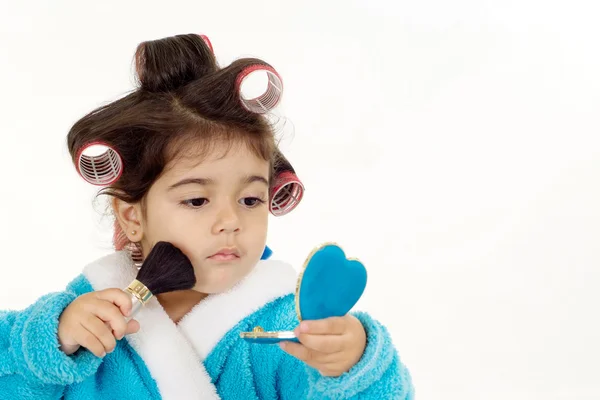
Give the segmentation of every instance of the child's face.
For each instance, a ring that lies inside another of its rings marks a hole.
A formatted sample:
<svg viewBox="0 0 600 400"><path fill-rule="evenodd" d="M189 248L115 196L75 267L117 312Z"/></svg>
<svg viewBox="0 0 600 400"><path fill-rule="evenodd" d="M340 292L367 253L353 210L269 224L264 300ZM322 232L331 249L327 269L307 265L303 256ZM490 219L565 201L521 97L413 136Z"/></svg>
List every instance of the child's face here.
<svg viewBox="0 0 600 400"><path fill-rule="evenodd" d="M193 264L197 277L196 290L203 293L217 293L225 291L245 277L260 259L266 243L268 221L269 179L269 162L259 158L243 146L235 146L223 157L223 150L217 148L199 164L194 160L183 160L175 162L152 186L146 197L146 219L142 223L143 234L142 245L146 254L151 245L159 241L168 241L182 250Z"/></svg>

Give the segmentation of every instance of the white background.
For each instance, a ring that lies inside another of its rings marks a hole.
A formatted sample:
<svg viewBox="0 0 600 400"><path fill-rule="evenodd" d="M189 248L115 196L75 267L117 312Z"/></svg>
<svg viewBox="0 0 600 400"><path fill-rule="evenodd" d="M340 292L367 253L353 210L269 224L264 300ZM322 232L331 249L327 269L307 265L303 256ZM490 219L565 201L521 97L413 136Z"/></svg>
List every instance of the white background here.
<svg viewBox="0 0 600 400"><path fill-rule="evenodd" d="M600 276L600 144L598 138L600 97L599 9L593 2L503 1L263 1L224 2L180 1L56 1L18 2L3 0L0 4L1 224L0 309L24 308L45 293L60 289L89 262L111 251L110 220L102 217L102 203L92 206L95 189L78 178L68 156L64 139L71 124L89 110L125 94L133 85L131 62L137 43L180 33L206 33L211 39L221 65L243 56L257 56L272 64L284 78L285 94L280 112L294 129L284 137L283 148L307 187L305 200L291 215L272 221L269 244L278 255L300 266L312 248L324 241L338 241L350 255L362 259L369 269L369 285L357 308L369 310L389 327L403 360L412 372L419 399L600 399L600 328L598 315Z"/></svg>

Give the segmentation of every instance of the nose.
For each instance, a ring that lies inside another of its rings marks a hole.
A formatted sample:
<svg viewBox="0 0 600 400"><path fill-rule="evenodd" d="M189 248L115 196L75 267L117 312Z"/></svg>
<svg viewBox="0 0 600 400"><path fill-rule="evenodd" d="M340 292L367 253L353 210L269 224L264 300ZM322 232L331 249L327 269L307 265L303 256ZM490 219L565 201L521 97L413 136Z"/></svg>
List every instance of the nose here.
<svg viewBox="0 0 600 400"><path fill-rule="evenodd" d="M235 233L239 232L241 228L240 224L240 220L237 209L235 205L229 204L223 204L219 209L217 213L215 223L213 226L213 234L226 233Z"/></svg>

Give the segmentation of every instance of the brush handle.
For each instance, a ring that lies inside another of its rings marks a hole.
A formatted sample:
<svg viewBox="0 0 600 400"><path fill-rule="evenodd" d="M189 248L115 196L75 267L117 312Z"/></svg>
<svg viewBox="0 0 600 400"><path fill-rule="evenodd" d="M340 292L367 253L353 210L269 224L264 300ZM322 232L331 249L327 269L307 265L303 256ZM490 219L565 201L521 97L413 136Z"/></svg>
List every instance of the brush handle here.
<svg viewBox="0 0 600 400"><path fill-rule="evenodd" d="M125 321L128 322L133 319L142 306L142 304L137 297L132 294L131 294L129 292L125 292L131 295L132 306L132 309L129 315L125 317Z"/></svg>
<svg viewBox="0 0 600 400"><path fill-rule="evenodd" d="M124 316L125 320L126 324L127 323L134 318L138 311L142 308L142 304L138 299L137 297L130 293L126 291L124 292L131 295L132 307L132 309L129 316ZM105 322L105 324L112 332L112 328L108 322Z"/></svg>

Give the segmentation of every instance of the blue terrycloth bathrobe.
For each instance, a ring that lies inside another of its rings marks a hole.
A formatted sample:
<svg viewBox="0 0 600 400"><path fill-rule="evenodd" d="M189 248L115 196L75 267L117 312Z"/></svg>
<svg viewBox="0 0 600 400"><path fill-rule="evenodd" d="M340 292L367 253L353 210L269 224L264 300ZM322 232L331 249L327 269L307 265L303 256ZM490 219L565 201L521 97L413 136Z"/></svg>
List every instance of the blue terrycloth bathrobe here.
<svg viewBox="0 0 600 400"><path fill-rule="evenodd" d="M192 399L379 399L413 399L414 393L409 373L401 362L385 327L364 313L353 313L363 324L367 333L367 347L362 358L350 371L339 377L324 377L317 371L282 351L277 345L250 344L240 338L240 332L249 331L258 325L267 330L293 330L298 323L295 311L294 292L297 273L291 265L269 259L261 260L250 274L230 291L208 297L197 305L177 324L173 323L155 298L135 316L141 326L140 331L119 341L115 351L100 360L84 348L68 357L58 349L57 328L60 314L76 297L87 292L109 288L124 288L135 278L137 271L127 253L122 251L106 256L86 266L82 274L69 284L64 292L48 294L23 311L0 312L0 400L42 400L49 399L85 400L102 399L134 400L147 399L183 400Z"/></svg>

